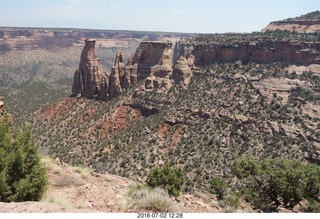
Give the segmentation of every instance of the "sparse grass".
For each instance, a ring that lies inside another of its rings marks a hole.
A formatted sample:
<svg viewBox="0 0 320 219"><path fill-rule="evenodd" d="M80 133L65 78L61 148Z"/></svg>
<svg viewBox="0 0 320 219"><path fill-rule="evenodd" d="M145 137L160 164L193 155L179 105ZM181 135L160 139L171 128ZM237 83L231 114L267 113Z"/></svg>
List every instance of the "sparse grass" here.
<svg viewBox="0 0 320 219"><path fill-rule="evenodd" d="M60 172L60 170L58 169L54 169L51 171L55 174L59 174Z"/></svg>
<svg viewBox="0 0 320 219"><path fill-rule="evenodd" d="M126 208L133 208L150 210L156 212L185 212L184 208L177 203L172 200L166 191L160 188L157 188L151 189L145 186L141 185L137 185L133 187L127 192L127 204Z"/></svg>
<svg viewBox="0 0 320 219"><path fill-rule="evenodd" d="M68 208L71 206L70 202L67 198L62 195L63 194L57 193L59 194L53 194L52 196L48 197L43 201L47 201L51 203L56 204L63 207Z"/></svg>
<svg viewBox="0 0 320 219"><path fill-rule="evenodd" d="M209 195L201 192L195 191L194 194L196 197L202 198L205 203L209 203L210 202L210 198Z"/></svg>
<svg viewBox="0 0 320 219"><path fill-rule="evenodd" d="M91 175L91 169L87 168L88 167L79 166L78 167L74 167L73 170L73 171L80 174L83 180L84 179L88 179Z"/></svg>
<svg viewBox="0 0 320 219"><path fill-rule="evenodd" d="M82 209L86 208L86 205L83 203L80 203L76 204L76 206L77 209Z"/></svg>
<svg viewBox="0 0 320 219"><path fill-rule="evenodd" d="M60 172L60 170L59 169L55 167L54 162L52 158L48 156L42 156L41 160L42 162L46 167L48 171L53 173L55 174L59 174Z"/></svg>
<svg viewBox="0 0 320 219"><path fill-rule="evenodd" d="M233 211L239 208L241 203L240 197L238 195L232 194L228 194L228 195L224 197L224 199L220 202L221 204L225 209L225 211Z"/></svg>
<svg viewBox="0 0 320 219"><path fill-rule="evenodd" d="M73 185L76 186L80 186L84 184L84 182L79 178L74 176L63 174L57 178L54 182L54 186L61 187L68 187Z"/></svg>

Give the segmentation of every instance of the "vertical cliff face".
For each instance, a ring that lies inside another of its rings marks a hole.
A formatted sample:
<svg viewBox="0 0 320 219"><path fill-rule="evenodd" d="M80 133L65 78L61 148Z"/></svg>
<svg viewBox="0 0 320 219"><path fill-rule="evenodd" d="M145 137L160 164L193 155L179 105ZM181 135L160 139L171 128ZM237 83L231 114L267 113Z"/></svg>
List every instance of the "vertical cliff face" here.
<svg viewBox="0 0 320 219"><path fill-rule="evenodd" d="M123 52L120 52L116 54L116 57L114 65L113 64L111 73L110 77L109 92L109 97L112 98L117 96L122 93L122 89L121 85L125 84L124 83L125 66L124 63L124 57L122 53Z"/></svg>
<svg viewBox="0 0 320 219"><path fill-rule="evenodd" d="M89 98L96 96L104 100L115 97L121 94L123 90L135 84L140 79L146 79L145 84L142 89L145 91L152 91L154 88L161 92L167 92L173 84L172 75L173 70L172 43L170 42L141 42L135 53L128 61L127 65L124 64L124 56L122 52L117 53L114 65L112 67L111 74L104 72L100 60L96 57L95 50L95 40L89 40L85 40L85 46L82 52L79 67L75 72L74 77L74 81L72 89L72 95L75 96L80 95Z"/></svg>
<svg viewBox="0 0 320 219"><path fill-rule="evenodd" d="M107 73L106 73L101 77L100 86L100 98L103 100L107 100L109 96L109 81L110 75Z"/></svg>
<svg viewBox="0 0 320 219"><path fill-rule="evenodd" d="M75 71L74 76L74 80L72 88L72 96L76 96L80 95L89 98L98 97L104 100L118 96L122 92L122 88L127 88L131 85L137 82L138 78L138 63L134 63L132 60L128 62L128 66L125 66L124 61L124 56L122 52L117 53L114 65L112 67L111 74L104 72L101 62L96 56L95 49L95 40L91 39L87 39L80 58L79 68Z"/></svg>
<svg viewBox="0 0 320 219"><path fill-rule="evenodd" d="M229 42L210 42L209 44L206 42L196 42L190 43L181 41L179 47L180 47L179 54L185 57L191 54L195 57L195 65L200 66L207 65L219 61L235 61L233 60L250 61L264 63L278 62L278 61L290 64L309 65L309 64L320 63L320 42L300 42L294 41L290 42L284 41L270 41L243 41L227 43Z"/></svg>
<svg viewBox="0 0 320 219"><path fill-rule="evenodd" d="M172 48L171 50L172 43L166 42L167 43L158 42L154 42L150 44L145 44L143 48L145 49L149 48L153 52L149 54L155 53L157 55L154 57L145 57L145 52L143 59L139 60L142 64L142 68L145 70L149 70L147 80L146 78L145 84L144 91L151 91L155 89L159 92L167 92L173 84L172 79L172 70L173 72L172 65L173 60L172 53ZM148 66L153 65L147 68L144 68ZM139 62L139 66L141 65Z"/></svg>
<svg viewBox="0 0 320 219"><path fill-rule="evenodd" d="M141 78L145 78L149 76L151 71L151 68L156 65L162 65L164 64L168 66L172 65L172 50L171 52L172 43L170 42L146 41L148 42L141 42L135 53L133 57L132 62L138 64L138 71Z"/></svg>
<svg viewBox="0 0 320 219"><path fill-rule="evenodd" d="M193 55L187 55L187 57L185 57L181 55L175 64L173 71L173 79L175 83L175 84L179 85L183 88L187 88L190 82L193 75L193 71L194 61L195 59Z"/></svg>
<svg viewBox="0 0 320 219"><path fill-rule="evenodd" d="M85 42L85 46L82 52L80 61L79 65L79 69L77 69L74 75L74 81L72 91L72 96L76 96L80 94L85 97L90 98L97 96L100 92L100 87L101 79L104 74L102 65L100 60L96 57L95 50L95 40L87 39Z"/></svg>

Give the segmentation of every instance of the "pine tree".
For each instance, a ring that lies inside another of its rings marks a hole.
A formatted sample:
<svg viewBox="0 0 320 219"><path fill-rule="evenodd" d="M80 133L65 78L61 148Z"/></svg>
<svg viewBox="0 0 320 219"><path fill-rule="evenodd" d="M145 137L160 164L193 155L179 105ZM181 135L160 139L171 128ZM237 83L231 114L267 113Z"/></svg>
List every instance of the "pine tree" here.
<svg viewBox="0 0 320 219"><path fill-rule="evenodd" d="M45 191L47 184L47 177L46 170L41 161L36 147L31 135L31 129L30 125L26 125L22 131L17 130L13 131L10 128L7 122L2 118L0 121L0 201L4 202L19 201L36 201L40 199Z"/></svg>

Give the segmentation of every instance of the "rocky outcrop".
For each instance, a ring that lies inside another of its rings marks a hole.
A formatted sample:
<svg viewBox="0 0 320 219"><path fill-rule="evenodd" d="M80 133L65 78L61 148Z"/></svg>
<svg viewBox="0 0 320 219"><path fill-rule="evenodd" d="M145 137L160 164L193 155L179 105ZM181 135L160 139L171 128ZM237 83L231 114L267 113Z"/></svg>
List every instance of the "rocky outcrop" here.
<svg viewBox="0 0 320 219"><path fill-rule="evenodd" d="M161 57L159 61L161 63L155 65L151 67L151 71L149 77L147 77L145 84L145 88L146 90L150 90L157 89L157 92L167 92L173 84L171 79L172 71L173 71L172 66L172 52L171 48L172 44L168 44L166 43L164 48L163 46L163 52Z"/></svg>
<svg viewBox="0 0 320 219"><path fill-rule="evenodd" d="M131 58L129 59L124 71L123 88L127 88L138 81L138 65L136 62L135 64L133 63Z"/></svg>
<svg viewBox="0 0 320 219"><path fill-rule="evenodd" d="M194 60L194 56L192 55L188 55L188 58L183 57L185 56L180 56L176 63L175 64L173 71L173 79L176 85L177 84L179 85L183 88L187 88L189 84L193 74L192 69L193 71Z"/></svg>
<svg viewBox="0 0 320 219"><path fill-rule="evenodd" d="M195 59L193 63L197 66L201 66L208 65L214 62L221 61L233 61L237 60L246 61L251 61L261 63L283 62L289 64L303 65L316 64L320 64L320 42L308 42L286 41L258 40L256 41L242 41L232 42L196 41L192 42L180 41L179 44L180 49L179 54L186 57L190 54L194 55Z"/></svg>
<svg viewBox="0 0 320 219"><path fill-rule="evenodd" d="M100 86L100 98L103 100L107 100L107 99L109 96L109 81L110 75L107 73L106 73L101 77Z"/></svg>
<svg viewBox="0 0 320 219"><path fill-rule="evenodd" d="M79 68L74 75L74 81L72 89L72 95L76 96L80 94L85 97L90 98L97 96L104 100L115 97L122 93L123 89L127 89L134 84L140 79L145 79L144 85L139 88L136 93L155 90L160 93L167 93L174 83L185 89L189 84L193 74L194 66L199 67L209 65L214 62L219 62L240 60L245 62L250 61L261 63L283 62L289 64L307 65L310 64L320 64L320 42L314 42L282 41L263 40L259 39L254 41L245 40L233 41L214 41L182 40L176 44L175 50L175 54L173 55L171 42L165 42L153 41L141 42L134 55L128 61L126 67L124 63L124 55L120 52L116 54L116 58L110 74L104 72L100 60L96 57L95 50L95 40L87 39L81 57ZM177 60L173 68L173 60Z"/></svg>
<svg viewBox="0 0 320 219"><path fill-rule="evenodd" d="M280 21L270 22L266 27L261 30L263 32L279 30L283 30L294 31L304 33L315 33L320 31L320 20L294 20L292 21Z"/></svg>
<svg viewBox="0 0 320 219"><path fill-rule="evenodd" d="M156 65L162 65L171 66L172 64L172 49L171 51L172 43L170 42L151 41L147 41L145 42L141 42L134 55L131 62L139 64L138 65L138 71L141 78L146 78L150 75L152 68Z"/></svg>
<svg viewBox="0 0 320 219"><path fill-rule="evenodd" d="M115 64L112 67L111 75L110 76L109 95L110 99L111 98L115 97L122 93L122 89L121 84L123 84L124 72L124 66L125 68L123 61L124 61L123 54L120 52L116 54Z"/></svg>
<svg viewBox="0 0 320 219"><path fill-rule="evenodd" d="M91 39L87 39L85 42L85 46L82 52L79 67L76 71L74 75L74 81L72 89L72 96L76 96L79 94L84 97L91 98L98 95L100 92L100 87L101 79L104 74L102 65L100 60L96 57L95 50L95 40Z"/></svg>

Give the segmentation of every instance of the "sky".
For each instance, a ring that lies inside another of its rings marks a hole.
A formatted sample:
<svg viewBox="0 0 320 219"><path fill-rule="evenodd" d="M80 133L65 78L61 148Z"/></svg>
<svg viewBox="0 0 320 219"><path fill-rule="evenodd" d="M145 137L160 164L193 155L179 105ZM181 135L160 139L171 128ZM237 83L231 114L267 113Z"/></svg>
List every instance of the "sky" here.
<svg viewBox="0 0 320 219"><path fill-rule="evenodd" d="M172 32L207 33L248 32L259 31L270 23L269 22L302 15L312 11L320 10L320 0L155 0L43 0L0 0L1 13L0 14L0 26L31 27L83 28L90 29L119 30L159 31Z"/></svg>

